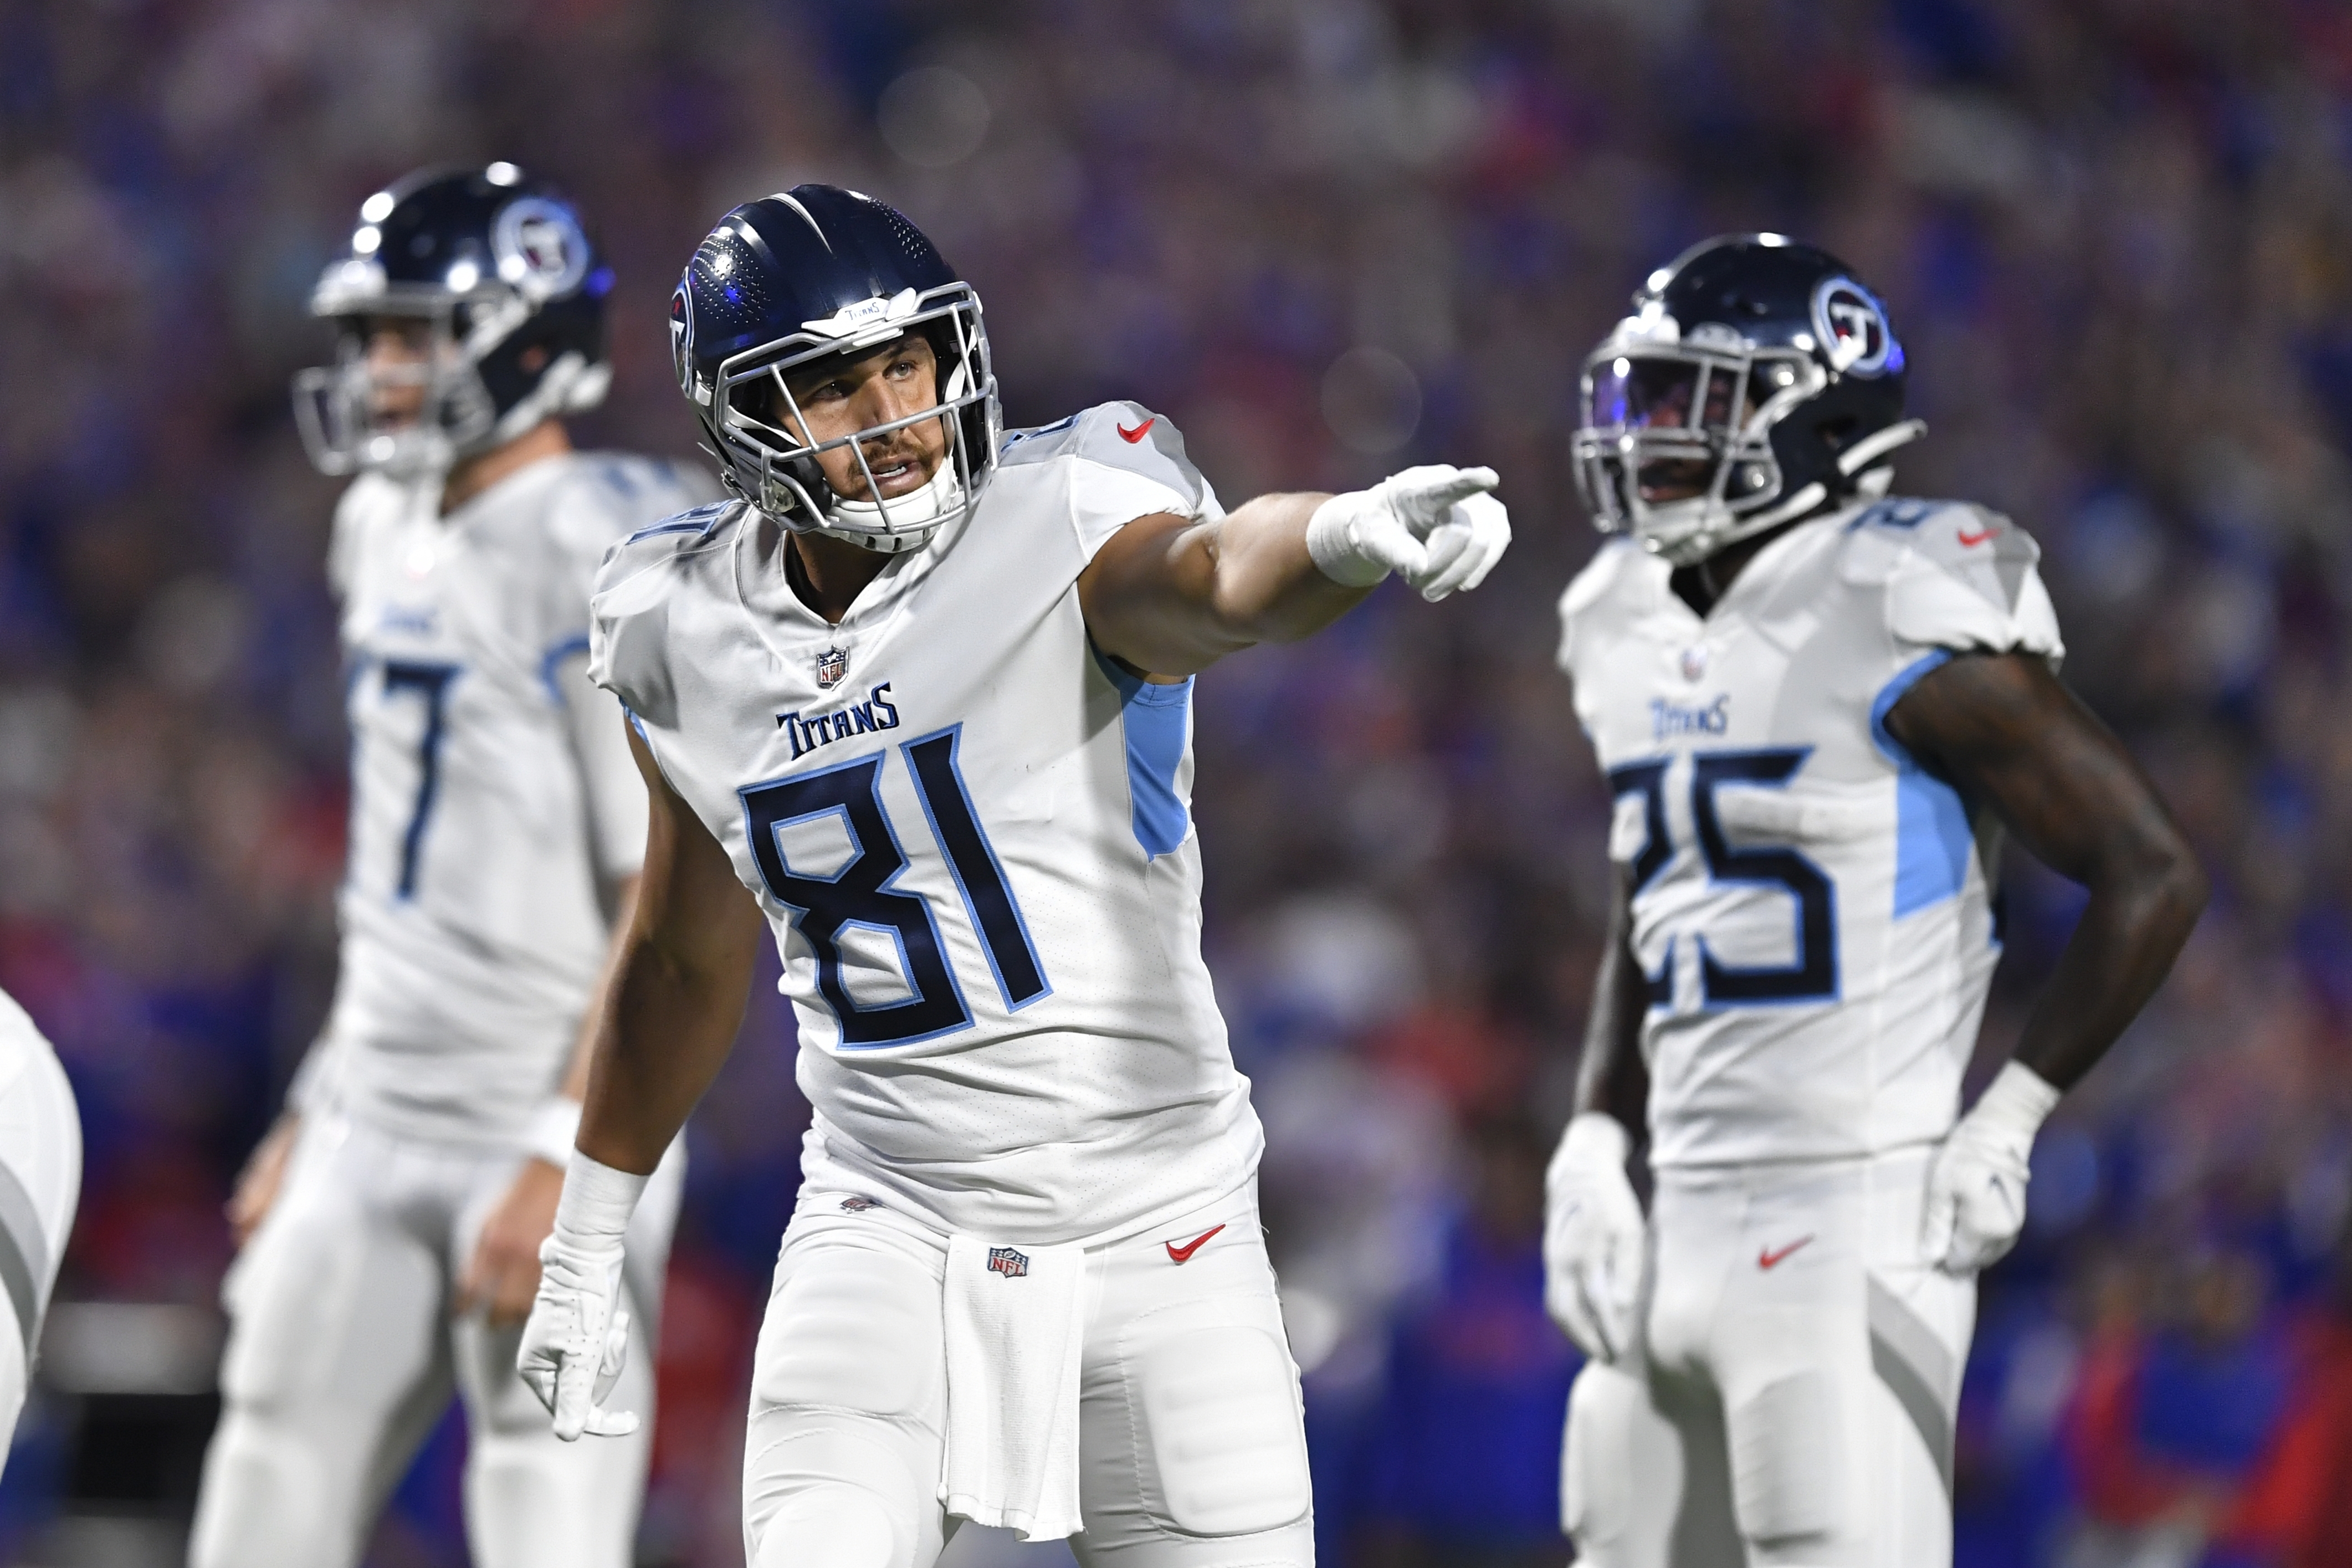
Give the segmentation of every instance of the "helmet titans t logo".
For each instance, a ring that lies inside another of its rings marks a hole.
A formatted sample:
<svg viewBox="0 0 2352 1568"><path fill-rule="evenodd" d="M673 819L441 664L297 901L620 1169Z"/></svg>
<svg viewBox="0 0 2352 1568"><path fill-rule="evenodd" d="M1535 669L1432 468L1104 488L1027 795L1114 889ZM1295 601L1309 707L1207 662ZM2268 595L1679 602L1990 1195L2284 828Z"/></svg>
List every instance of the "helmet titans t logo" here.
<svg viewBox="0 0 2352 1568"><path fill-rule="evenodd" d="M500 209L493 226L492 241L499 279L532 298L542 300L565 295L579 285L588 273L589 247L575 216L562 204L536 196L523 196Z"/></svg>
<svg viewBox="0 0 2352 1568"><path fill-rule="evenodd" d="M1852 279L1841 276L1824 279L1812 295L1811 312L1814 331L1830 361L1841 372L1866 378L1878 376L1887 369L1890 354L1898 354L1885 313L1876 299Z"/></svg>

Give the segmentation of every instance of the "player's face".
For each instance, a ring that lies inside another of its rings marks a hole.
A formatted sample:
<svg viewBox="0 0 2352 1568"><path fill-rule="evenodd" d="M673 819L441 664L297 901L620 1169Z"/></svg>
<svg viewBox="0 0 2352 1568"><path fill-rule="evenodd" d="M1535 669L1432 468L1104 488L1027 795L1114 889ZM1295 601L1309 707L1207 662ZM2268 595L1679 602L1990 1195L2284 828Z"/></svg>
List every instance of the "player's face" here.
<svg viewBox="0 0 2352 1568"><path fill-rule="evenodd" d="M938 367L932 345L919 334L912 333L854 360L834 359L787 374L786 383L799 415L780 409L774 422L811 445L835 440L938 406ZM836 494L847 500L887 500L914 491L929 481L946 456L948 437L944 420L921 420L858 443L866 462L862 467L851 447L837 447L816 454L824 478ZM880 495L869 494L867 468Z"/></svg>
<svg viewBox="0 0 2352 1568"><path fill-rule="evenodd" d="M432 324L422 318L388 316L363 318L359 326L369 384L370 413L381 427L394 428L414 425L422 415L434 348Z"/></svg>
<svg viewBox="0 0 2352 1568"><path fill-rule="evenodd" d="M1739 377L1727 370L1675 359L1620 359L1595 379L1591 418L1594 425L1614 424L1632 428L1730 430L1733 424L1733 402ZM1711 484L1716 465L1712 458L1659 457L1643 462L1636 478L1643 500L1654 504L1687 500L1704 494ZM1758 405L1752 391L1742 398L1738 416L1743 425Z"/></svg>

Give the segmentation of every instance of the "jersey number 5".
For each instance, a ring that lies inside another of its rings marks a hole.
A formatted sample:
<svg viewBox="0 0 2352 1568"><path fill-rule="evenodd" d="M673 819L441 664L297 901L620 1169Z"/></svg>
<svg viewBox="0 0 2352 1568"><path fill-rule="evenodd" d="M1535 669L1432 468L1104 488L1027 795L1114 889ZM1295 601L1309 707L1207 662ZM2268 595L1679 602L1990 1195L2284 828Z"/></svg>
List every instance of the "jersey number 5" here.
<svg viewBox="0 0 2352 1568"><path fill-rule="evenodd" d="M1692 759L1690 814L1708 874L1714 881L1749 884L1785 890L1795 902L1796 959L1787 966L1748 967L1721 964L1708 950L1704 934L1697 936L1703 994L1708 1006L1832 1001L1838 994L1834 884L1795 847L1732 845L1724 833L1717 804L1717 790L1727 786L1773 787L1784 785L1801 770L1810 752L1801 748L1695 753ZM1655 877L1674 854L1665 806L1666 759L1622 764L1608 773L1613 797L1642 796L1645 835L1633 863L1633 897ZM1650 978L1653 1005L1671 1002L1671 949L1668 973Z"/></svg>
<svg viewBox="0 0 2352 1568"><path fill-rule="evenodd" d="M771 896L793 910L793 924L816 956L818 989L836 1013L845 1047L908 1044L961 1029L971 1021L928 900L891 887L909 862L882 804L880 784L887 753L878 752L825 770L741 790L750 849ZM955 759L961 725L899 746L935 838L957 883L1007 1009L1019 1009L1050 989L1007 881L971 805ZM856 926L887 933L895 942L911 996L887 1005L860 1008L844 985L839 936ZM779 828L829 814L842 817L853 853L829 878L793 871L779 843Z"/></svg>

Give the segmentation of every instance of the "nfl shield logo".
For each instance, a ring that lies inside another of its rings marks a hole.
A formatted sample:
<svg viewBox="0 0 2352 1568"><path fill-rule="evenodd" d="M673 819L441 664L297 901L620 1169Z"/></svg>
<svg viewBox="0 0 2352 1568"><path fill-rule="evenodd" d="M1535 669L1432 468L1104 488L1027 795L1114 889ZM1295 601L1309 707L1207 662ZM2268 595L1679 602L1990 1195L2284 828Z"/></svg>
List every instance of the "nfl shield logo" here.
<svg viewBox="0 0 2352 1568"><path fill-rule="evenodd" d="M816 681L821 689L831 689L845 677L848 661L847 652L836 647L830 647L816 656L814 668Z"/></svg>
<svg viewBox="0 0 2352 1568"><path fill-rule="evenodd" d="M1029 1261L1026 1255L1015 1248L1008 1247L990 1247L987 1263L988 1269L1009 1279L1026 1277Z"/></svg>

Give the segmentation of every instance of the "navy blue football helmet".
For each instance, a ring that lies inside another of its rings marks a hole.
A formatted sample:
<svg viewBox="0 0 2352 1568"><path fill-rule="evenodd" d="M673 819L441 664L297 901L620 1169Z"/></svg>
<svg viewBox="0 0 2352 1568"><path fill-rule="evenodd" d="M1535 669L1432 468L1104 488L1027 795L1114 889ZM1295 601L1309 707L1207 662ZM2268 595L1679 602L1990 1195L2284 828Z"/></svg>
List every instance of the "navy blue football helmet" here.
<svg viewBox="0 0 2352 1568"><path fill-rule="evenodd" d="M979 299L922 233L896 209L858 193L814 183L736 206L699 245L672 296L671 330L675 369L729 488L787 528L838 537L886 554L916 548L969 508L996 460L1002 416ZM820 443L803 440L804 422L786 374L826 355L867 353L910 332L929 340L938 364L937 405L916 415ZM946 426L948 456L925 487L887 500L866 467L866 500L845 500L826 483L816 458L820 451L846 447L865 468L866 442L934 417Z"/></svg>
<svg viewBox="0 0 2352 1568"><path fill-rule="evenodd" d="M1905 356L1882 302L1834 256L1774 234L1717 237L1695 246L1648 277L1626 316L1584 362L1573 454L1577 483L1601 531L1626 531L1675 566L1691 564L1736 542L1858 494L1883 494L1892 479L1891 453L1925 432L1923 422L1904 418Z"/></svg>
<svg viewBox="0 0 2352 1568"><path fill-rule="evenodd" d="M338 362L298 374L293 385L298 423L316 466L332 475L367 468L411 478L445 470L458 458L499 446L547 418L593 407L610 383L604 310L613 281L569 201L509 163L479 169L420 171L366 198L346 255L327 266L310 300L311 313L340 323ZM370 353L370 339L388 320L410 324L410 353L389 361Z"/></svg>

